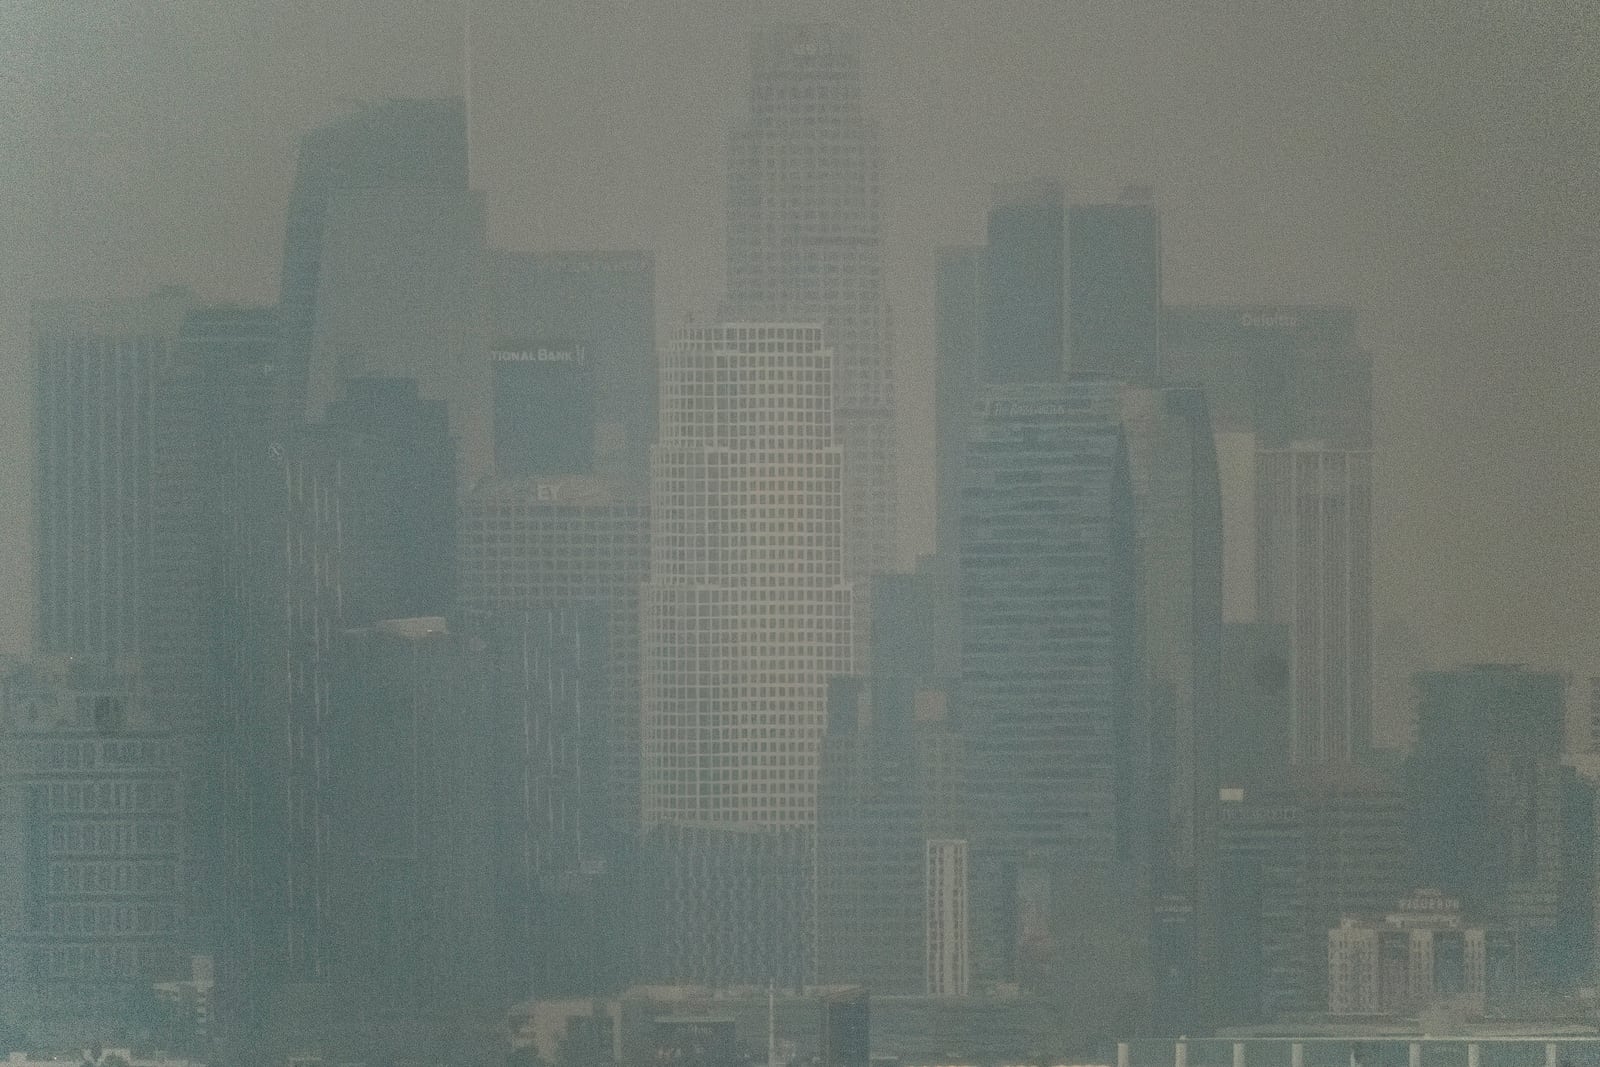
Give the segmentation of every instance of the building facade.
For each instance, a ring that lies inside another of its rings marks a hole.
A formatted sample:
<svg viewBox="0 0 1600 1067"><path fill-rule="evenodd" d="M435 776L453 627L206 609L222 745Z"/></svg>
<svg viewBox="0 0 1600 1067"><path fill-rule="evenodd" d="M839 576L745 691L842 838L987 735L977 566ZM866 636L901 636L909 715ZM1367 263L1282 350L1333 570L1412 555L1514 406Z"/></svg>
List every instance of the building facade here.
<svg viewBox="0 0 1600 1067"><path fill-rule="evenodd" d="M503 615L550 609L597 609L605 621L606 656L605 709L601 723L608 751L605 785L611 822L618 831L636 833L640 825L641 746L640 597L649 575L649 509L643 501L623 497L607 484L594 479L486 479L462 497L458 542L459 602L464 611Z"/></svg>
<svg viewBox="0 0 1600 1067"><path fill-rule="evenodd" d="M502 477L591 474L631 498L643 499L648 493L649 447L655 442L658 410L655 323L655 267L653 254L643 251L530 253L490 251L486 279L491 359L495 363L494 406L495 472ZM536 391L517 391L517 378L554 380L556 394L541 380ZM503 455L502 443L525 442L521 454ZM574 354L573 360L538 359L539 352ZM534 359L504 360L501 353L530 353Z"/></svg>
<svg viewBox="0 0 1600 1067"><path fill-rule="evenodd" d="M820 323L833 358L832 401L835 432L842 447L846 578L856 590L856 655L863 658L869 638L869 576L895 569L897 557L897 473L894 375L883 257L883 134L863 100L857 39L838 27L822 24L781 24L760 31L754 40L750 120L734 132L730 142L727 241L728 316L757 321Z"/></svg>
<svg viewBox="0 0 1600 1067"><path fill-rule="evenodd" d="M0 681L0 833L8 860L0 876L0 937L3 941L6 1020L43 1045L74 1042L89 1033L132 1038L141 1026L153 984L185 976L190 963L186 951L184 786L178 751L135 674L114 672L62 657L12 669Z"/></svg>
<svg viewBox="0 0 1600 1067"><path fill-rule="evenodd" d="M1434 890L1420 890L1400 902L1398 909L1381 919L1347 917L1328 932L1328 1013L1333 1014L1413 1014L1441 1001L1452 1001L1473 1013L1482 1013L1486 1005L1490 971L1506 962L1498 958L1492 965L1489 955L1505 956L1510 941L1496 932L1464 921L1459 902Z"/></svg>
<svg viewBox="0 0 1600 1067"><path fill-rule="evenodd" d="M843 567L842 458L832 425L832 355L817 325L737 323L681 329L663 356L661 438L653 453L650 574L642 608L644 823L811 827L815 823L818 755L825 726L829 679L851 672L851 595Z"/></svg>
<svg viewBox="0 0 1600 1067"><path fill-rule="evenodd" d="M1106 204L1074 204L1067 213L1067 241L1069 268L1069 364L1074 375L1106 377L1124 382L1155 384L1160 375L1161 274L1160 218L1147 190L1134 187L1125 191L1121 202Z"/></svg>
<svg viewBox="0 0 1600 1067"><path fill-rule="evenodd" d="M31 335L35 369L35 433L37 642L41 651L88 657L106 663L141 655L146 606L144 595L154 516L151 496L154 455L154 389L169 359L190 300L182 290L163 290L142 301L98 304L42 301L33 308Z"/></svg>
<svg viewBox="0 0 1600 1067"><path fill-rule="evenodd" d="M1372 458L1370 452L1341 450L1316 443L1297 443L1289 449L1257 451L1257 576L1258 612L1261 620L1290 627L1290 760L1296 764L1333 764L1361 759L1371 747L1373 691L1372 654Z"/></svg>

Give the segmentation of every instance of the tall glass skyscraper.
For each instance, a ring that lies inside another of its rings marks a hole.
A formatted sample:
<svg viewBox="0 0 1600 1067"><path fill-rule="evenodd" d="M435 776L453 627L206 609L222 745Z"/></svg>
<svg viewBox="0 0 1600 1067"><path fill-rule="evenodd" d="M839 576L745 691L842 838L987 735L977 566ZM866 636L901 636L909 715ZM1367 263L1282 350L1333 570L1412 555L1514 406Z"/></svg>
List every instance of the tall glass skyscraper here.
<svg viewBox="0 0 1600 1067"><path fill-rule="evenodd" d="M960 727L970 752L972 801L983 847L1013 855L1039 849L1091 867L1112 865L1127 842L1132 786L1125 732L1133 721L1137 674L1136 595L1137 547L1126 448L1118 416L1116 386L1104 383L985 385L971 428L961 530L962 691Z"/></svg>
<svg viewBox="0 0 1600 1067"><path fill-rule="evenodd" d="M733 134L730 145L727 250L728 316L758 321L822 322L826 344L833 349L834 424L843 450L845 573L856 591L856 654L864 654L867 637L869 575L893 569L896 561L897 492L893 369L883 263L881 179L883 138L876 120L862 104L859 49L854 38L835 26L786 24L763 29L754 40L750 120Z"/></svg>
<svg viewBox="0 0 1600 1067"><path fill-rule="evenodd" d="M299 373L290 376L284 408L315 422L351 379L366 377L415 377L425 399L446 400L463 472L473 475L490 467L489 374L479 310L483 264L484 210L482 196L467 187L465 106L456 99L396 99L374 104L304 137L288 211L281 292L285 358Z"/></svg>

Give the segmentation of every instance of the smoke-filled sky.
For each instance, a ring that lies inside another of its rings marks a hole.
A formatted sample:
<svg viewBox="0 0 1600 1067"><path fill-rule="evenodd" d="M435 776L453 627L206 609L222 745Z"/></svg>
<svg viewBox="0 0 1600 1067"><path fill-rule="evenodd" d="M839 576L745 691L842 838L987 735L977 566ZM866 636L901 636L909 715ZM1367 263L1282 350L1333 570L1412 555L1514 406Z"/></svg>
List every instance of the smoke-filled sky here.
<svg viewBox="0 0 1600 1067"><path fill-rule="evenodd" d="M907 558L931 547L931 273L937 245L980 242L990 182L1036 176L1061 178L1074 199L1113 199L1124 181L1154 185L1163 215L1167 301L1354 303L1363 311L1362 341L1375 353L1379 487L1377 613L1381 671L1495 658L1600 672L1600 134L1600 5L1591 0L1032 0L885 0L766 3L736 0L472 0L473 179L489 196L491 241L510 248L652 248L657 254L661 324L714 308L721 290L725 136L745 107L750 29L765 19L828 17L861 30L869 100L889 131L888 252L900 383ZM37 297L135 295L165 283L191 285L204 300L274 301L297 136L362 100L461 91L461 6L435 0L2 0L0 22L0 648L26 651L31 617L28 303ZM1391 706L1378 727L1392 736L1400 719Z"/></svg>

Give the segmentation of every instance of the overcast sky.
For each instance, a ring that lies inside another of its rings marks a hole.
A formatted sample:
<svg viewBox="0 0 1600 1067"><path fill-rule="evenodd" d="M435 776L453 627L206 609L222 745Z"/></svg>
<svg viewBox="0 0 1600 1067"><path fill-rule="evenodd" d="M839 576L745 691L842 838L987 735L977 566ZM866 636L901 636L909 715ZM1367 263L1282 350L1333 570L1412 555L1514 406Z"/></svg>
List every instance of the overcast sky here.
<svg viewBox="0 0 1600 1067"><path fill-rule="evenodd" d="M1600 5L1591 0L1172 0L1168 3L975 0L759 3L748 0L474 0L472 121L475 183L489 194L491 241L507 248L651 248L657 255L661 323L714 307L721 289L724 138L745 107L749 31L762 19L826 16L862 31L869 99L889 132L887 227L900 389L907 555L931 547L931 271L935 246L980 241L990 182L1036 176L1061 178L1074 199L1111 199L1126 180L1154 185L1163 217L1168 301L1355 303L1377 364L1379 666L1390 673L1471 659L1516 660L1600 672L1600 90ZM0 647L25 652L31 615L28 303L36 297L134 295L166 282L193 286L204 299L275 300L285 206L299 133L364 99L460 92L460 7L436 0L0 0L0 569Z"/></svg>

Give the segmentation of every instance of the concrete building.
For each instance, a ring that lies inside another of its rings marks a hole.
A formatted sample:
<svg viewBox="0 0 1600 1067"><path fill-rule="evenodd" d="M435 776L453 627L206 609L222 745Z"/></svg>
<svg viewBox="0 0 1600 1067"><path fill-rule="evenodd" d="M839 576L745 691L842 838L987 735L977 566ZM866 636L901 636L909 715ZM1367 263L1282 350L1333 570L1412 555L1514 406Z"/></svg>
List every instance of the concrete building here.
<svg viewBox="0 0 1600 1067"><path fill-rule="evenodd" d="M1328 1009L1329 1014L1410 1015L1446 999L1470 1012L1482 1014L1487 1002L1491 970L1504 969L1510 946L1509 938L1463 920L1460 903L1436 890L1423 889L1402 900L1396 909L1379 920L1348 916L1328 932Z"/></svg>
<svg viewBox="0 0 1600 1067"><path fill-rule="evenodd" d="M657 974L675 980L734 982L771 977L800 980L814 969L809 902L802 913L760 901L773 883L809 901L814 875L809 861L817 815L818 775L830 680L852 672L852 592L844 568L841 450L833 431L833 357L816 325L732 323L681 329L663 356L661 438L652 455L651 566L643 604L643 810L647 849L658 849L656 889L689 909L663 919ZM682 879L726 867L727 879L677 887ZM794 944L790 928L800 914L805 934ZM714 952L684 955L697 940ZM749 928L750 920L778 925Z"/></svg>
<svg viewBox="0 0 1600 1067"><path fill-rule="evenodd" d="M107 663L140 656L146 607L144 595L155 515L151 496L155 435L153 396L156 383L168 361L191 297L183 290L162 290L143 300L117 303L40 302L33 307L31 334L35 381L35 544L38 648L47 653L85 656Z"/></svg>
<svg viewBox="0 0 1600 1067"><path fill-rule="evenodd" d="M854 636L857 660L864 661L869 639L869 576L896 569L898 496L894 374L883 256L883 133L863 100L858 40L841 28L824 24L780 24L759 31L753 43L750 118L730 137L727 239L727 305L724 317L756 322L813 322L823 326L823 345L833 351L831 397L834 431L842 448L845 579L856 589Z"/></svg>
<svg viewBox="0 0 1600 1067"><path fill-rule="evenodd" d="M0 946L6 963L0 971L7 1021L44 1046L75 1043L90 1034L131 1040L138 1032L153 983L180 978L187 972L185 894L184 781L172 736L137 677L63 657L9 669L0 682L0 842L8 861L0 871Z"/></svg>
<svg viewBox="0 0 1600 1067"><path fill-rule="evenodd" d="M844 574L840 449L832 426L832 352L823 346L821 328L810 325L733 323L681 329L663 357L661 439L653 454L650 573L644 605L644 819L647 826L661 823L811 827L815 824L818 754L826 722L829 679L851 673L851 589Z"/></svg>
<svg viewBox="0 0 1600 1067"><path fill-rule="evenodd" d="M1261 621L1288 626L1290 637L1289 759L1295 764L1339 764L1361 759L1371 748L1373 692L1372 649L1372 458L1370 452L1341 450L1318 443L1296 442L1292 448L1257 452L1257 608Z"/></svg>

